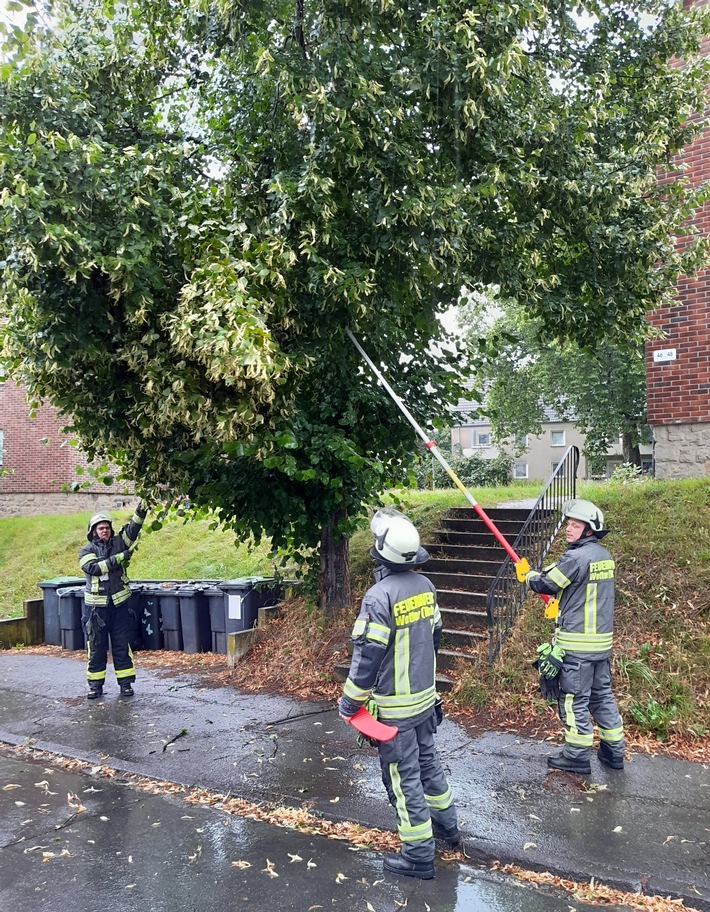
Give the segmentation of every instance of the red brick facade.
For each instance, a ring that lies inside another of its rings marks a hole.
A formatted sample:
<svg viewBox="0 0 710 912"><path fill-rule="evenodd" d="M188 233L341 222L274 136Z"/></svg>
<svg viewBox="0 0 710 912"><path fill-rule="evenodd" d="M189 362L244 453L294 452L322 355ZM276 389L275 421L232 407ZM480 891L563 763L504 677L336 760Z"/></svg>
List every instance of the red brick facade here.
<svg viewBox="0 0 710 912"><path fill-rule="evenodd" d="M646 347L647 397L648 422L653 428L656 445L656 473L658 477L696 477L710 474L710 455L707 450L710 427L702 427L710 421L710 269L705 269L693 278L684 278L678 284L678 305L659 309L650 315L650 323L664 333L663 337L649 342ZM710 130L706 129L680 156L688 180L695 186L710 179ZM710 234L710 204L706 204L696 212L695 224L704 236ZM710 54L710 38L703 41L703 54ZM708 0L699 0L704 5Z"/></svg>
<svg viewBox="0 0 710 912"><path fill-rule="evenodd" d="M23 388L8 380L0 383L0 433L2 437L2 468L11 470L11 474L0 477L0 495L62 494L62 485L83 480L75 471L77 466L83 466L87 464L84 454L69 442L71 438L61 432L63 425L56 412L49 404L43 404L34 419L29 417L29 409ZM104 495L123 491L123 486L114 485L110 487L101 484L86 490Z"/></svg>

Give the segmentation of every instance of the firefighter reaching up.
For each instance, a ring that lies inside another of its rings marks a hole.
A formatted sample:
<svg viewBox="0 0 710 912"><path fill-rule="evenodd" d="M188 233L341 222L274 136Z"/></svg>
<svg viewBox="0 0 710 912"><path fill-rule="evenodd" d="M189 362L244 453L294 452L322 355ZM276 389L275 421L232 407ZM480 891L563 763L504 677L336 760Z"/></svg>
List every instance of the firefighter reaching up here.
<svg viewBox="0 0 710 912"><path fill-rule="evenodd" d="M114 535L111 515L107 513L97 513L89 520L87 532L88 543L79 552L79 565L86 578L82 622L86 633L88 654L87 677L89 688L87 699L94 699L102 696L106 673L107 654L110 642L115 674L123 697L132 696L135 670L129 638L132 626L128 605L131 597L126 570L135 544L147 514L146 507L140 502L130 520Z"/></svg>
<svg viewBox="0 0 710 912"><path fill-rule="evenodd" d="M615 594L614 587L615 562L600 540L607 534L602 511L589 500L575 499L564 505L567 548L560 560L541 571L530 570L524 579L534 592L559 597L559 612L554 640L539 647L536 665L541 674L541 689L544 695L557 701L559 714L565 730L565 746L559 754L547 758L548 768L586 775L591 773L590 759L593 742L592 717L598 728L600 742L597 755L602 763L614 769L622 769L625 750L623 726L611 685L610 657L612 648Z"/></svg>

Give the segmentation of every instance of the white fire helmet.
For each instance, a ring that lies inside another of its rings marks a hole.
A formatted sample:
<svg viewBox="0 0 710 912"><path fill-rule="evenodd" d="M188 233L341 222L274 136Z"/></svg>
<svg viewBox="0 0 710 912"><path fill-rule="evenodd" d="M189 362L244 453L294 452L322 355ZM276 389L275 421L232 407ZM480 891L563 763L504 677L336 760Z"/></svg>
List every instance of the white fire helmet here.
<svg viewBox="0 0 710 912"><path fill-rule="evenodd" d="M591 501L583 499L575 499L565 503L563 507L563 517L578 520L588 524L594 533L602 532L604 527L604 519L603 512L594 504Z"/></svg>
<svg viewBox="0 0 710 912"><path fill-rule="evenodd" d="M108 522L111 527L112 532L113 531L112 522L112 518L110 514L102 512L94 514L89 521L87 531L87 538L91 540L94 528L97 525L101 522Z"/></svg>
<svg viewBox="0 0 710 912"><path fill-rule="evenodd" d="M370 527L374 537L372 556L386 564L406 566L418 566L427 560L429 555L420 545L420 537L414 525L405 515L393 508L388 507L379 510L372 519Z"/></svg>

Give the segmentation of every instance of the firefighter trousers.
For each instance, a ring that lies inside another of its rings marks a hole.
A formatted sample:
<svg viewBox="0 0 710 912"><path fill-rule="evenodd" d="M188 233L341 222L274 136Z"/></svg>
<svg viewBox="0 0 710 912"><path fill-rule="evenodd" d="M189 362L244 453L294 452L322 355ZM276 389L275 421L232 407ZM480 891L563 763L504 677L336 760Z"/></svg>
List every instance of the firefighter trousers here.
<svg viewBox="0 0 710 912"><path fill-rule="evenodd" d="M106 675L106 669L109 640L112 655L115 675L119 683L132 683L135 679L135 669L130 639L134 626L127 602L115 607L110 597L108 606L83 606L82 621L86 635L88 660L87 665L87 681L92 682L104 682ZM92 619L92 611L96 613L96 618ZM103 621L103 626L96 622Z"/></svg>
<svg viewBox="0 0 710 912"><path fill-rule="evenodd" d="M594 728L591 719L596 723L600 740L606 743L614 759L623 760L625 749L622 720L612 691L610 661L608 657L591 661L567 653L560 675L560 694L558 700L558 711L565 730L565 743L563 754L572 759L585 761L590 758L592 748Z"/></svg>
<svg viewBox="0 0 710 912"><path fill-rule="evenodd" d="M424 863L434 859L435 849L431 819L448 831L457 828L457 816L452 793L441 765L434 739L436 724L433 713L414 727L400 731L390 742L380 742L378 749L383 781L390 801L397 813L398 831L402 844L401 855L411 861Z"/></svg>

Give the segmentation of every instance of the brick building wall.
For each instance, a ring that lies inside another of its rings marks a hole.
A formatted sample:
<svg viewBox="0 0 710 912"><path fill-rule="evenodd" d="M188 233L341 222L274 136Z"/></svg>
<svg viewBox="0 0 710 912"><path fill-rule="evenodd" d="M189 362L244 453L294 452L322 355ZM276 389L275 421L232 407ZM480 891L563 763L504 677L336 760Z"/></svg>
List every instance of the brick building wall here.
<svg viewBox="0 0 710 912"><path fill-rule="evenodd" d="M124 486L115 484L109 487L101 484L76 493L62 492L62 485L82 480L75 470L77 466L87 466L86 456L69 442L71 438L61 432L63 424L57 416L56 410L46 403L41 406L34 418L30 417L24 389L11 381L0 382L0 456L2 468L11 470L10 474L0 477L0 517L7 516L70 513L88 510L112 508L120 502L128 503L133 500L125 491Z"/></svg>
<svg viewBox="0 0 710 912"><path fill-rule="evenodd" d="M648 421L653 430L655 474L659 478L690 478L710 475L710 269L704 269L695 277L682 279L677 286L678 305L662 308L652 313L649 318L653 326L662 331L663 337L649 342L646 347L647 399ZM710 129L705 129L680 157L689 181L695 186L710 179ZM706 204L696 212L695 224L704 236L710 234L710 204ZM703 54L710 54L710 37L703 42ZM710 0L699 0L704 5ZM710 103L705 113L710 113Z"/></svg>

